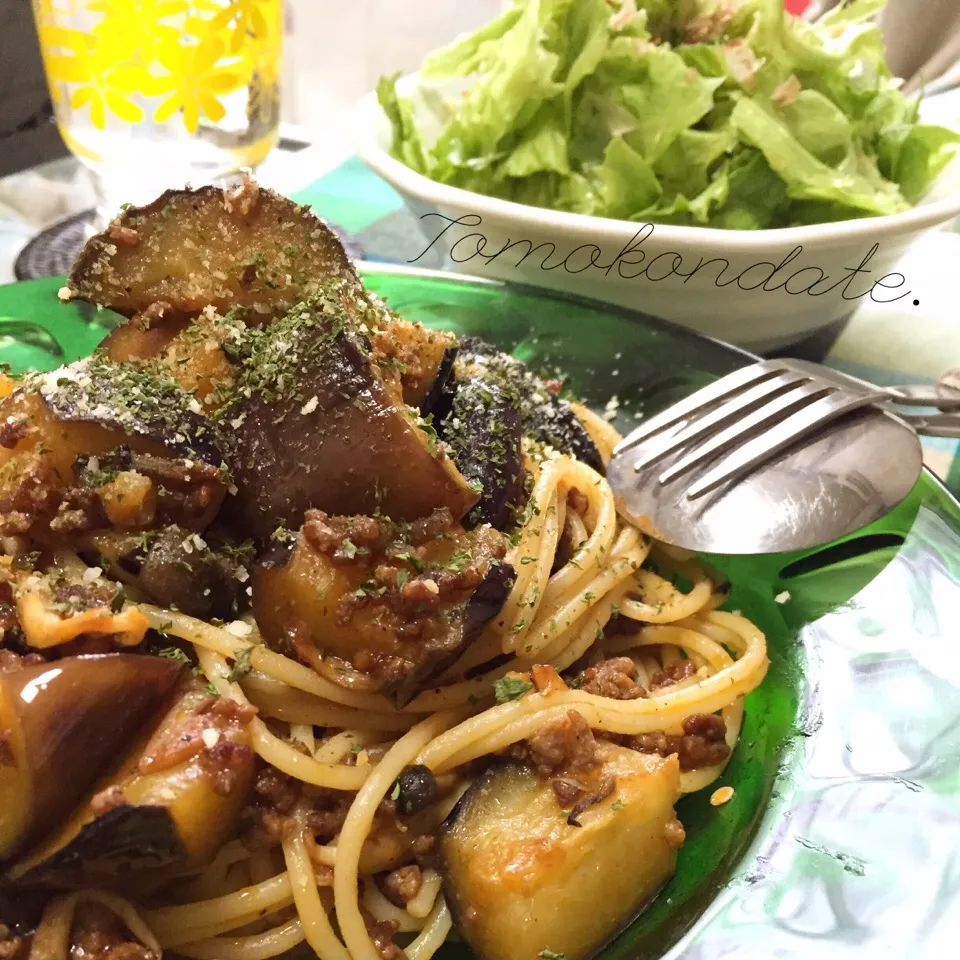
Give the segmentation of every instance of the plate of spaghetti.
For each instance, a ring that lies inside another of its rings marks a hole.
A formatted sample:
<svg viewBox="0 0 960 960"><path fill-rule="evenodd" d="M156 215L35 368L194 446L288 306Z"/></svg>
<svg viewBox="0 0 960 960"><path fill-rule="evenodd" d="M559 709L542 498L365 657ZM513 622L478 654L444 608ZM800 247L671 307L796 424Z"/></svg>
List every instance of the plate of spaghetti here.
<svg viewBox="0 0 960 960"><path fill-rule="evenodd" d="M88 356L3 379L0 426L0 956L22 960L262 959L306 951L326 960L428 960L432 955L493 960L660 956L685 936L740 864L789 774L801 778L797 721L813 714L797 633L868 584L892 561L930 489L902 506L885 535L870 531L842 553L769 559L697 557L652 540L620 516L603 471L623 424L742 359L734 352L624 312L477 281L352 265L335 235L308 210L246 181L237 188L169 191L148 207L126 209L85 247L60 293L62 316L96 305L106 337ZM685 359L695 342L699 367Z"/></svg>

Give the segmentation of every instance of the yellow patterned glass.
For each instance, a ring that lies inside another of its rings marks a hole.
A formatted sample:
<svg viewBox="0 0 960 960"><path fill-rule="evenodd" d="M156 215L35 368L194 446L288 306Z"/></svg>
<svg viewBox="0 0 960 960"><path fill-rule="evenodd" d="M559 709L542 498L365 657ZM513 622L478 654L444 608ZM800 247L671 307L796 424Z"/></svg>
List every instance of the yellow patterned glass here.
<svg viewBox="0 0 960 960"><path fill-rule="evenodd" d="M203 183L261 162L275 143L278 131L282 32L282 0L33 0L38 33L58 128L71 151L98 173L104 206L154 197L164 187Z"/></svg>

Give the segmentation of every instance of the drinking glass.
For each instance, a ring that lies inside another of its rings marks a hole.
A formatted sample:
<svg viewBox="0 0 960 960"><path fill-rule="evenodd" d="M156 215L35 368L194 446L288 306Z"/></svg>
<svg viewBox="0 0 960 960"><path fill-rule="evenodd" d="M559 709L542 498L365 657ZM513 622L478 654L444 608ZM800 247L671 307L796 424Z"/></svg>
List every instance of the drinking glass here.
<svg viewBox="0 0 960 960"><path fill-rule="evenodd" d="M267 155L278 137L282 39L282 0L33 0L37 29L57 125L68 148L95 173L98 204L95 226L101 228L124 202L144 203L167 188L211 182L244 168L255 168Z"/></svg>

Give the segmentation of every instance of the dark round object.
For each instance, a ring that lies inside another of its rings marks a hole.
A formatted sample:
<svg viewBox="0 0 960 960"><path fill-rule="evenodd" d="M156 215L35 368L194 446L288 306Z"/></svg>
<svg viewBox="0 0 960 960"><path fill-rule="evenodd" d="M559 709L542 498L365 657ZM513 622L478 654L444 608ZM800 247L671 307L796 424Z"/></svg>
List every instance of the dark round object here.
<svg viewBox="0 0 960 960"><path fill-rule="evenodd" d="M410 765L403 770L395 782L396 802L398 813L405 816L414 814L426 808L437 798L437 782L432 772L426 765Z"/></svg>
<svg viewBox="0 0 960 960"><path fill-rule="evenodd" d="M17 280L22 281L64 275L68 273L76 257L87 238L87 226L92 222L95 212L91 209L59 222L45 229L30 240L17 256L14 269Z"/></svg>

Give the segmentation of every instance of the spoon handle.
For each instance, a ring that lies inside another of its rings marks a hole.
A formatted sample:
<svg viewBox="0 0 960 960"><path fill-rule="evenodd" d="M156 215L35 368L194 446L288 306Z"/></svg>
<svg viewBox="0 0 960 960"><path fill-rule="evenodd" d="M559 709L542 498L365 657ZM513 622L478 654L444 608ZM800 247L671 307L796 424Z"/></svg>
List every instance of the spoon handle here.
<svg viewBox="0 0 960 960"><path fill-rule="evenodd" d="M960 394L950 395L944 395L935 385L900 385L887 388L892 400L897 404L903 406L924 406L935 407L945 411L960 410Z"/></svg>

